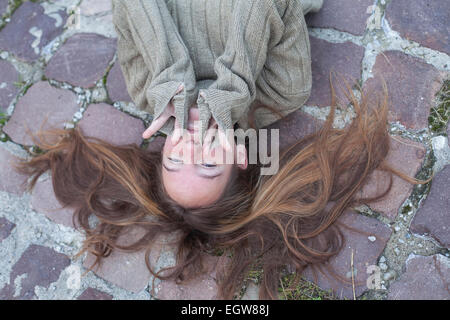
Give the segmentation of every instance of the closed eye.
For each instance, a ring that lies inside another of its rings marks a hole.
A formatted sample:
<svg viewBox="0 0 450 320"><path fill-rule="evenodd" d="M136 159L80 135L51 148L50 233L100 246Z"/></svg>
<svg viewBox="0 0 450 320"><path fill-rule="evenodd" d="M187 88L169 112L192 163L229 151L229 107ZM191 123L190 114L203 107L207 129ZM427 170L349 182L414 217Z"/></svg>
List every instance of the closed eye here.
<svg viewBox="0 0 450 320"><path fill-rule="evenodd" d="M201 164L202 167L209 168L214 168L218 166L215 164L210 164L205 163Z"/></svg>
<svg viewBox="0 0 450 320"><path fill-rule="evenodd" d="M176 164L184 163L183 162L183 161L179 159L168 157L167 158L168 160Z"/></svg>

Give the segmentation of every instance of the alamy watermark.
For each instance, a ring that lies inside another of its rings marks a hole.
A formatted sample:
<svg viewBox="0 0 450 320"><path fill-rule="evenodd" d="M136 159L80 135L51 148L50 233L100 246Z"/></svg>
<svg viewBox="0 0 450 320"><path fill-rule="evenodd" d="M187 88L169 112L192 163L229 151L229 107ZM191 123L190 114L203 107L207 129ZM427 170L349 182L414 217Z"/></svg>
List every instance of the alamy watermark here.
<svg viewBox="0 0 450 320"><path fill-rule="evenodd" d="M382 289L381 284L381 273L380 268L376 265L368 265L366 268L366 273L369 275L366 281L366 285L368 289L374 290L378 290ZM66 285L68 289L73 290L79 290L81 287L81 270L79 266L75 265L71 265L65 270L69 275L66 281Z"/></svg>
<svg viewBox="0 0 450 320"><path fill-rule="evenodd" d="M205 159L205 151L207 153L208 162L212 162L217 165L224 164L243 164L245 160L244 149L243 147L248 139L247 158L249 164L261 163L261 175L275 175L279 169L279 156L280 152L279 133L279 129L262 129L256 130L251 128L244 131L243 129L227 129L223 131L215 128L211 128L206 131L204 137L215 137L210 139L212 142L206 142L200 138L200 130L190 131L183 128L182 139L183 143L177 143L171 151L171 155L183 158L184 164L201 164ZM184 156L192 153L192 143L194 148L193 153L193 157ZM269 137L270 133L270 144L268 143ZM207 150L204 149L208 145Z"/></svg>
<svg viewBox="0 0 450 320"><path fill-rule="evenodd" d="M368 267L367 265L366 273L369 275L366 281L366 285L368 289L380 290L382 288L381 285L381 268L376 265L369 265Z"/></svg>

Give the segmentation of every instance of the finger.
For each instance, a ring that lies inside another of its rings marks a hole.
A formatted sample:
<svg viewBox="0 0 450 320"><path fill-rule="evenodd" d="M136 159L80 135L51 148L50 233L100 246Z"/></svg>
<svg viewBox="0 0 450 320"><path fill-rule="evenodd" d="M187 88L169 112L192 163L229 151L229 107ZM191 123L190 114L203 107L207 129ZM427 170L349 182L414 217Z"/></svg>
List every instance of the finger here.
<svg viewBox="0 0 450 320"><path fill-rule="evenodd" d="M142 136L144 139L148 139L149 138L154 134L163 126L170 116L169 114L163 113L158 118L153 120L150 126L143 132Z"/></svg>
<svg viewBox="0 0 450 320"><path fill-rule="evenodd" d="M180 92L184 89L184 85L182 84L180 84L176 92L177 95L179 92Z"/></svg>
<svg viewBox="0 0 450 320"><path fill-rule="evenodd" d="M219 127L218 133L220 142L223 148L228 152L232 150L231 139L231 135L229 138L228 134L221 129Z"/></svg>
<svg viewBox="0 0 450 320"><path fill-rule="evenodd" d="M217 130L217 124L215 125L213 125L208 128L204 139L204 144L203 148L204 152L209 153L213 139L216 134Z"/></svg>
<svg viewBox="0 0 450 320"><path fill-rule="evenodd" d="M171 141L173 145L176 145L180 140L183 135L183 131L179 122L176 118L175 120L174 129L172 134Z"/></svg>

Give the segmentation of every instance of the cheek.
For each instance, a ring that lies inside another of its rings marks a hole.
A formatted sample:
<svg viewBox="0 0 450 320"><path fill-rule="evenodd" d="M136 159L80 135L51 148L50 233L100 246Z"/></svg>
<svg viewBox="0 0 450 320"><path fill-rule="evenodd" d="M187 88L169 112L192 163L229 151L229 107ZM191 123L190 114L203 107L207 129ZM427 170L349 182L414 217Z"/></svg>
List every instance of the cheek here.
<svg viewBox="0 0 450 320"><path fill-rule="evenodd" d="M173 146L171 142L170 136L166 136L168 137L165 140L165 142L163 148L163 153L166 154L170 152L173 148Z"/></svg>
<svg viewBox="0 0 450 320"><path fill-rule="evenodd" d="M162 151L164 156L171 156L172 154L174 157L176 152L180 149L179 147L181 142L176 145L173 144L171 140L170 136L168 136L165 141L165 143ZM175 155L180 157L183 155L181 154L177 154Z"/></svg>

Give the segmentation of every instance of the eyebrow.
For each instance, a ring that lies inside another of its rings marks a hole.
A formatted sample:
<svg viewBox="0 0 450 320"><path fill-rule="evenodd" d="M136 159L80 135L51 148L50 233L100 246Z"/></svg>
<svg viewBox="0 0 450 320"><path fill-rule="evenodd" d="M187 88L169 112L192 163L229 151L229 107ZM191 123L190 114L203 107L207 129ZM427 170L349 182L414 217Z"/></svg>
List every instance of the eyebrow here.
<svg viewBox="0 0 450 320"><path fill-rule="evenodd" d="M219 173L215 175L209 176L211 175L207 175L200 173L199 174L200 176L207 179L214 179L223 174L221 173L223 172ZM164 169L170 172L177 172L180 170L168 168L164 163L163 165L161 165L165 168Z"/></svg>

